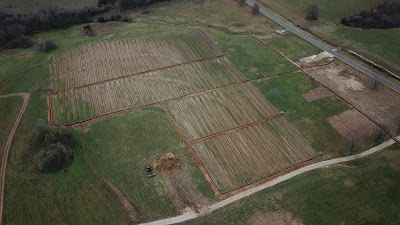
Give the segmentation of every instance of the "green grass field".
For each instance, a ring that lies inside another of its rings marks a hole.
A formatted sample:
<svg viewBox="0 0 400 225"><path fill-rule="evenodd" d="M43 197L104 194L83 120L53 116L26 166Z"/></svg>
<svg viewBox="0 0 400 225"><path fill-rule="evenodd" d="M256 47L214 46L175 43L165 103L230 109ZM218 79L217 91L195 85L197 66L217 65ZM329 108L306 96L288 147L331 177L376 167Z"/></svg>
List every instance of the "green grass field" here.
<svg viewBox="0 0 400 225"><path fill-rule="evenodd" d="M347 0L332 1L324 0L316 2L320 9L320 18L316 21L309 22L305 19L307 6L316 1L310 0L301 0L297 1L285 0L278 1L268 0L260 0L266 3L271 10L276 13L285 18L307 27L317 34L346 48L353 50L382 65L397 74L400 74L400 47L397 40L400 35L400 28L390 29L371 29L365 30L346 27L340 24L340 19L354 14L364 10L368 11L373 8L377 7L381 1L379 0L357 0L345 1Z"/></svg>
<svg viewBox="0 0 400 225"><path fill-rule="evenodd" d="M399 213L400 209L400 145L368 157L353 162L316 170L299 176L253 195L214 212L210 215L184 224L232 224L246 224L250 216L257 213L282 212L292 213L296 219L307 225L331 225L344 224L348 225L373 224L395 225L400 223ZM274 221L262 221L267 224Z"/></svg>
<svg viewBox="0 0 400 225"><path fill-rule="evenodd" d="M297 68L283 57L254 38L250 35L229 35L218 32L213 32L209 32L211 38L215 40L216 44L224 53L228 53L228 60L239 69L242 74L251 79L256 77L256 73L260 73L260 75L269 76L292 71L296 70Z"/></svg>
<svg viewBox="0 0 400 225"><path fill-rule="evenodd" d="M267 99L279 110L284 111L288 121L295 125L300 132L311 144L315 150L330 154L339 155L344 153L347 142L325 119L329 117L342 112L350 108L343 102L335 97L331 97L309 102L301 95L319 86L318 84L308 76L302 73L289 74L261 82L253 82L256 86Z"/></svg>
<svg viewBox="0 0 400 225"><path fill-rule="evenodd" d="M83 128L90 131L80 133L79 135L82 142L85 146L89 163L109 181L115 185L118 189L127 195L138 209L144 219L170 216L177 213L173 202L167 195L162 184L158 178L149 179L144 168L147 164L151 164L156 161L163 155L169 152L182 156L186 149L182 145L181 140L176 130L168 120L165 114L161 109L156 108L152 108L130 113L117 117L101 121ZM199 189L205 189L204 185L199 184ZM203 178L205 185L207 184Z"/></svg>
<svg viewBox="0 0 400 225"><path fill-rule="evenodd" d="M294 35L287 35L283 36L279 35L274 35L262 39L269 44L289 58L294 61L297 61L302 58L320 53L322 51L299 37Z"/></svg>

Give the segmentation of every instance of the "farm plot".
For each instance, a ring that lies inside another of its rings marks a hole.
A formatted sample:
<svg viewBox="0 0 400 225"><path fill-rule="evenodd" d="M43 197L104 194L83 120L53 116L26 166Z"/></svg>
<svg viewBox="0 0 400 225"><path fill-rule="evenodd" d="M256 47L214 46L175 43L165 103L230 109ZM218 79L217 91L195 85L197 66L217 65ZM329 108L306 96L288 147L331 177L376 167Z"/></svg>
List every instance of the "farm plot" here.
<svg viewBox="0 0 400 225"><path fill-rule="evenodd" d="M283 118L279 118L274 120L262 123L235 131L228 132L222 135L207 140L194 143L192 147L210 175L214 183L221 193L226 193L232 190L275 174L300 163L314 158L316 154L312 147L301 137L298 131Z"/></svg>
<svg viewBox="0 0 400 225"><path fill-rule="evenodd" d="M192 140L211 135L237 127L255 122L278 114L278 112L250 83L243 83L232 86L193 96L189 96L179 100L170 102L168 106L175 120L188 140Z"/></svg>
<svg viewBox="0 0 400 225"><path fill-rule="evenodd" d="M222 54L214 46L205 34L200 31L196 31L185 34L170 36L149 36L137 39L127 40L120 40L104 42L96 42L87 44L67 52L54 56L51 61L50 68L52 76L52 87L53 91L58 91L86 85L106 80L145 72L193 61L214 57Z"/></svg>
<svg viewBox="0 0 400 225"><path fill-rule="evenodd" d="M95 117L129 108L143 106L186 95L225 85L246 80L225 58L221 58L212 60L188 64L150 72L134 76L127 77L103 83L96 84L76 89L73 89L53 95L52 99L53 117L53 122L57 124L61 124L65 125L84 121Z"/></svg>

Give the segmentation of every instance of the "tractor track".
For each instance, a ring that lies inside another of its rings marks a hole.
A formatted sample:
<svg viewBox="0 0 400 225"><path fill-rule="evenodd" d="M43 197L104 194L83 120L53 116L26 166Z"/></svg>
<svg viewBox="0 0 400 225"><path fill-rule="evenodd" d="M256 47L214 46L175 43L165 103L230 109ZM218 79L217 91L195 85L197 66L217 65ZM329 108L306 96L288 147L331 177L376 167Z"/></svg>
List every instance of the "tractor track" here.
<svg viewBox="0 0 400 225"><path fill-rule="evenodd" d="M29 101L30 95L29 93L13 93L15 94L11 94L0 96L0 98L5 98L12 97L16 96L23 97L23 103L11 129L8 136L3 154L1 160L0 181L0 225L4 224L3 223L4 198L5 182L7 165L10 148L16 131L20 122L25 111Z"/></svg>

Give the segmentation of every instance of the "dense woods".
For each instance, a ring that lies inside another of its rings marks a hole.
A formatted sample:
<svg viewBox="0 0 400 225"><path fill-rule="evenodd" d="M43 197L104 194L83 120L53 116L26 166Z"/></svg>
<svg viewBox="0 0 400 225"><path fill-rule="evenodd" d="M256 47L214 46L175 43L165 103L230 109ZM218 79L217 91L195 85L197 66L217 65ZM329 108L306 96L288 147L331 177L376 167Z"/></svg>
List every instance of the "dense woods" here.
<svg viewBox="0 0 400 225"><path fill-rule="evenodd" d="M341 19L341 23L347 26L367 29L371 28L382 29L400 27L400 0L386 0L380 5L379 5L377 9L372 9L369 11L363 11L355 15Z"/></svg>
<svg viewBox="0 0 400 225"><path fill-rule="evenodd" d="M25 48L30 47L34 44L34 40L30 37L34 34L39 32L57 29L63 29L74 25L87 23L91 22L97 18L97 22L118 21L131 22L130 18L125 16L121 16L119 12L143 6L145 7L152 4L168 0L99 0L96 7L85 8L80 10L70 10L59 8L47 8L31 13L25 15L17 14L8 14L0 10L0 49L17 48ZM99 16L110 11L112 15L106 16Z"/></svg>

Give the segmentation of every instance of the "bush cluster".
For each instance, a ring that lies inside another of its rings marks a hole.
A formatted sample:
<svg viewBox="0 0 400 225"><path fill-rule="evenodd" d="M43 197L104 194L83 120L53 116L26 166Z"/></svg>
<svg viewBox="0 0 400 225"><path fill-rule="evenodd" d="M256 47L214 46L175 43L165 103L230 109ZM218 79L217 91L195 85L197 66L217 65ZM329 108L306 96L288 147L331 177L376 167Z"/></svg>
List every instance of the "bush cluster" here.
<svg viewBox="0 0 400 225"><path fill-rule="evenodd" d="M112 13L111 15L105 16L99 16L96 21L100 23L104 23L110 21L117 21L128 22L132 22L132 18L128 16L124 16L119 13Z"/></svg>
<svg viewBox="0 0 400 225"><path fill-rule="evenodd" d="M74 149L76 148L77 144L73 136L64 129L60 128L49 127L44 125L39 125L36 134L33 139L30 147L32 151L38 152L38 169L42 172L55 172L71 165L74 159Z"/></svg>
<svg viewBox="0 0 400 225"><path fill-rule="evenodd" d="M385 0L382 4L377 7L379 8L368 11L363 11L355 15L341 19L342 24L350 27L354 27L367 29L372 28L384 29L391 28L400 27L400 0Z"/></svg>
<svg viewBox="0 0 400 225"><path fill-rule="evenodd" d="M45 41L43 41L39 43L39 49L40 51L44 51L47 52L57 48L57 46L53 41L49 40Z"/></svg>

